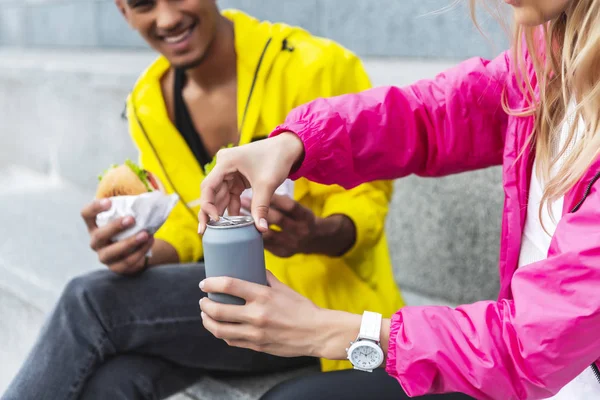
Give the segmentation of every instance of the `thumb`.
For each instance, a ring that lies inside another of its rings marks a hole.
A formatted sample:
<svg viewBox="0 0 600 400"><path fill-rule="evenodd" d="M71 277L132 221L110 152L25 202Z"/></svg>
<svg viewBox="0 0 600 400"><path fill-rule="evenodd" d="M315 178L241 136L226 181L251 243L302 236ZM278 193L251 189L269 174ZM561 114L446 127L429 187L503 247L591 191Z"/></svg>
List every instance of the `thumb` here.
<svg viewBox="0 0 600 400"><path fill-rule="evenodd" d="M271 188L266 186L261 187L253 188L253 196L251 206L251 213L256 225L258 230L264 233L268 231L268 225L267 218L271 200L274 192Z"/></svg>
<svg viewBox="0 0 600 400"><path fill-rule="evenodd" d="M268 286L272 288L282 284L278 279L270 270L266 270L267 276L267 280Z"/></svg>

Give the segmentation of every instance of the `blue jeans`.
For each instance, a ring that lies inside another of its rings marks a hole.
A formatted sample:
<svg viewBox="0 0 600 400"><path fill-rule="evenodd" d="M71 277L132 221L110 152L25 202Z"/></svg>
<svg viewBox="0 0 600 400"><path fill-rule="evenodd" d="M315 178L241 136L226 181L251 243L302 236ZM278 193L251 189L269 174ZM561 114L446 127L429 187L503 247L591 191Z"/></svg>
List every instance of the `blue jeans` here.
<svg viewBox="0 0 600 400"><path fill-rule="evenodd" d="M120 276L106 270L98 271L73 279L66 287L53 312L47 321L32 351L2 398L6 400L131 399L162 399L186 388L208 373L230 376L258 374L317 364L317 360L312 358L281 358L248 350L230 347L204 329L200 316L198 301L204 295L197 286L205 276L203 264L157 266L133 277Z"/></svg>

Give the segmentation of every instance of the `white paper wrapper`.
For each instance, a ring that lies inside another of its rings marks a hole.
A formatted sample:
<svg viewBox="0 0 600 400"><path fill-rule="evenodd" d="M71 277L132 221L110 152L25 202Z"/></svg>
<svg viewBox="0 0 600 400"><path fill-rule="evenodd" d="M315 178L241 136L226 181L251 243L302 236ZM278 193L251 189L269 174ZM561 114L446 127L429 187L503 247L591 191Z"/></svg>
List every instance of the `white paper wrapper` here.
<svg viewBox="0 0 600 400"><path fill-rule="evenodd" d="M293 199L294 197L294 180L286 179L283 184L276 189L275 194L287 196ZM239 196L242 198L247 198L252 199L252 189L247 189ZM250 215L249 210L242 209L240 214L246 215ZM228 216L227 209L223 215Z"/></svg>
<svg viewBox="0 0 600 400"><path fill-rule="evenodd" d="M284 195L289 197L292 198L294 197L294 181L290 180L291 179L286 179L283 184L279 186L275 192L275 194L280 195ZM246 189L241 195L242 198L246 197L251 199L252 197L252 189Z"/></svg>
<svg viewBox="0 0 600 400"><path fill-rule="evenodd" d="M110 198L112 207L108 210L97 215L96 220L97 227L102 227L115 220L122 217L131 216L135 219L135 225L121 232L113 237L113 241L119 241L130 237L144 230L148 232L152 235L162 226L179 199L177 194L167 195L158 191L132 196L119 196ZM151 255L149 251L148 256Z"/></svg>

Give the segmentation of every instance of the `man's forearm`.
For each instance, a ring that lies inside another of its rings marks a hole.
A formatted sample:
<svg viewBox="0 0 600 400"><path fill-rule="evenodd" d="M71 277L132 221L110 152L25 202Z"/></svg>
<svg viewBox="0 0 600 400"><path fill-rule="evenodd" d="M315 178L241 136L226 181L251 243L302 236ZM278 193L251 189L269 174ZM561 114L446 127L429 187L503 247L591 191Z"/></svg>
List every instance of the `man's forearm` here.
<svg viewBox="0 0 600 400"><path fill-rule="evenodd" d="M314 253L323 254L332 257L340 257L350 250L353 246L356 240L356 228L352 220L348 217L344 215L338 214L320 220L317 233L313 241Z"/></svg>
<svg viewBox="0 0 600 400"><path fill-rule="evenodd" d="M156 239L152 247L152 256L149 258L148 263L149 266L154 266L168 264L172 264L179 263L179 257L177 252L173 246L167 242L160 239Z"/></svg>

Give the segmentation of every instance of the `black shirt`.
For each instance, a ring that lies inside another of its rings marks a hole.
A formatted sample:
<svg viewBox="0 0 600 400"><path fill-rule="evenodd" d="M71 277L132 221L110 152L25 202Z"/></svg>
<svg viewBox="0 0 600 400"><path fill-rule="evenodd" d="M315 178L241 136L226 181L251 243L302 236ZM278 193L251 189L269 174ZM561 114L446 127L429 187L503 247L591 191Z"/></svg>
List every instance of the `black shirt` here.
<svg viewBox="0 0 600 400"><path fill-rule="evenodd" d="M183 89L186 78L184 70L179 69L175 69L174 84L174 102L175 124L177 129L183 137L200 165L202 169L212 161L212 157L210 157L200 136L193 123L193 121L183 98Z"/></svg>

